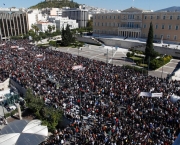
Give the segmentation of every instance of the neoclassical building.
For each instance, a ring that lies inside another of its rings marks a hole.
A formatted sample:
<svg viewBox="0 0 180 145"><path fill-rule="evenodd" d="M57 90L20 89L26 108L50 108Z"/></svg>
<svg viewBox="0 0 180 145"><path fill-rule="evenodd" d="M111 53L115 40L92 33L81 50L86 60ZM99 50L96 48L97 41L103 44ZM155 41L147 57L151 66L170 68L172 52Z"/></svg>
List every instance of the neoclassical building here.
<svg viewBox="0 0 180 145"><path fill-rule="evenodd" d="M0 39L4 39L2 40L8 39L12 36L15 36L27 34L28 30L28 26L27 21L28 21L27 17L27 13L22 11L16 10L18 11L15 11L7 9L6 11L2 9L2 11L0 8Z"/></svg>
<svg viewBox="0 0 180 145"><path fill-rule="evenodd" d="M147 11L143 10L133 7L127 9L120 12L108 13L102 13L94 14L93 17L93 33L99 35L114 35L124 37L143 38L147 38L150 24L151 21L153 23L154 37L155 40L159 40L163 39L164 41L178 43L180 42L180 12L159 12Z"/></svg>

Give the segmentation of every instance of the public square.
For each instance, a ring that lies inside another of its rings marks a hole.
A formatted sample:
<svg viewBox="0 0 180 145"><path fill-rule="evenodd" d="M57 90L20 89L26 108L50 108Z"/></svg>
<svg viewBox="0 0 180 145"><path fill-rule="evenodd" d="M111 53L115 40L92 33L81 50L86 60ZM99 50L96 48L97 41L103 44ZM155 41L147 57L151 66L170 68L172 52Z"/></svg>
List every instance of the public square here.
<svg viewBox="0 0 180 145"><path fill-rule="evenodd" d="M56 50L72 54L75 56L82 56L87 58L101 61L110 63L111 64L119 66L128 65L138 67L132 60L128 59L127 60L126 54L128 51L128 49L122 48L117 48L109 46L104 46L88 45L88 44L86 45L78 49L79 48L63 48L61 47L56 49ZM158 69L153 71L151 70L149 71L149 75L166 78L168 74L171 74L174 70L179 62L179 60L177 59L172 59L170 62L162 67L158 68Z"/></svg>

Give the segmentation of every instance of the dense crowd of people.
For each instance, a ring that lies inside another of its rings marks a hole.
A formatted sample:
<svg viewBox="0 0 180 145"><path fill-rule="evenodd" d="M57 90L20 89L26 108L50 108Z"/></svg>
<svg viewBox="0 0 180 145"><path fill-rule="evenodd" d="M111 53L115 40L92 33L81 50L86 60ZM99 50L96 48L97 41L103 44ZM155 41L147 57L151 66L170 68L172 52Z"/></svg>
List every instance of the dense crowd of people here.
<svg viewBox="0 0 180 145"><path fill-rule="evenodd" d="M145 76L140 73L122 66L116 66L87 58L53 50L49 48L38 48L33 45L29 44L28 40L7 41L0 49L0 61L0 80L3 81L9 77L18 83L23 87L32 89L34 94L43 97L46 103L51 103L58 108L62 108L64 111L64 116L71 121L66 127L56 130L53 137L41 144L52 145L59 144L100 145L171 145L179 134L180 130L179 121L180 123L180 105L178 102L174 103L171 102L170 97L173 93L180 96L180 82L176 81L170 81L164 78L159 78L151 76ZM151 97L139 96L140 92L163 93L163 97ZM71 67L82 64L82 69L74 70ZM20 49L11 46L18 46L25 49Z"/></svg>

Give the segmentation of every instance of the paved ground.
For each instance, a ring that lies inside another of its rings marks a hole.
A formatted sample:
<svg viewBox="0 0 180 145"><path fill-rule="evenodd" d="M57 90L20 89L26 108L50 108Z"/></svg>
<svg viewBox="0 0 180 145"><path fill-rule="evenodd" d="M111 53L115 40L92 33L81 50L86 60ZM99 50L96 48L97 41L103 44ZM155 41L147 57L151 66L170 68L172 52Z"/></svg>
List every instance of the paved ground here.
<svg viewBox="0 0 180 145"><path fill-rule="evenodd" d="M120 65L120 66L124 65L128 65L135 66L135 62L134 64L131 60L126 59L126 54L128 51L127 49L121 48L116 49L115 47L107 46L101 47L103 46L86 45L88 46L83 47L78 50L77 48L58 48L58 50L64 52L74 54L74 56L82 56L86 57L90 59L93 59L110 63L116 65ZM176 66L180 60L174 59L172 59L171 62L170 62L164 66L154 71L149 71L149 75L155 76L158 77L167 77L167 74L171 74L176 67Z"/></svg>

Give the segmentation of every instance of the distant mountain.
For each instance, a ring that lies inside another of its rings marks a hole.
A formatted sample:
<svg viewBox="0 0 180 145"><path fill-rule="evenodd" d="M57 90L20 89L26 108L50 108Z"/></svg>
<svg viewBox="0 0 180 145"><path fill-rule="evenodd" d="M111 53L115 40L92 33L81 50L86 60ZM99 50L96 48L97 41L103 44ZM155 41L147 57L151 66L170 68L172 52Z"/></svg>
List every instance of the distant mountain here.
<svg viewBox="0 0 180 145"><path fill-rule="evenodd" d="M174 6L172 7L167 8L159 10L155 11L157 12L164 11L176 12L174 11L180 11L180 7Z"/></svg>
<svg viewBox="0 0 180 145"><path fill-rule="evenodd" d="M30 9L35 9L50 8L60 8L64 7L77 8L79 7L79 4L75 2L71 1L62 0L60 1L47 1L41 2L35 5L30 7Z"/></svg>

